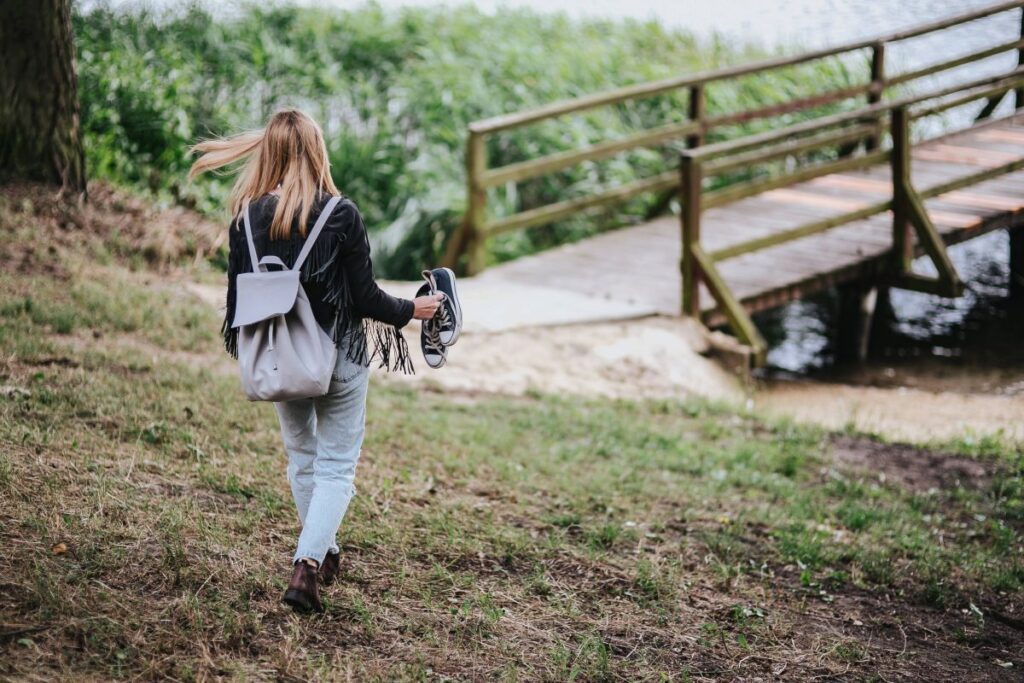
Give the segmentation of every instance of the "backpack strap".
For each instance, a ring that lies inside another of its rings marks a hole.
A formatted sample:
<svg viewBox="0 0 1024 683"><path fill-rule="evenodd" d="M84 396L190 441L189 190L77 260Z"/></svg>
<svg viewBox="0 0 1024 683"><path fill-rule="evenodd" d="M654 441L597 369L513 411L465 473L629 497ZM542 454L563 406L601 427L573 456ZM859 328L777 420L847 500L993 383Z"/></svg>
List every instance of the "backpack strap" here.
<svg viewBox="0 0 1024 683"><path fill-rule="evenodd" d="M312 229L308 235L302 248L293 266L292 270L299 270L312 249L316 240L334 209L341 199L339 196L332 196L326 204L320 214Z"/></svg>
<svg viewBox="0 0 1024 683"><path fill-rule="evenodd" d="M265 270L267 269L259 264L259 260L255 246L250 222L249 203L250 202L246 201L243 210L243 219L251 262L253 272L260 270Z"/></svg>
<svg viewBox="0 0 1024 683"><path fill-rule="evenodd" d="M321 212L313 228L308 235L292 269L299 270L310 252L315 242L337 204L341 201L341 197L333 196L327 203ZM249 203L246 202L243 212L243 219L253 271L266 271L266 264L260 262L255 246L250 220ZM278 260L279 265L285 265Z"/></svg>

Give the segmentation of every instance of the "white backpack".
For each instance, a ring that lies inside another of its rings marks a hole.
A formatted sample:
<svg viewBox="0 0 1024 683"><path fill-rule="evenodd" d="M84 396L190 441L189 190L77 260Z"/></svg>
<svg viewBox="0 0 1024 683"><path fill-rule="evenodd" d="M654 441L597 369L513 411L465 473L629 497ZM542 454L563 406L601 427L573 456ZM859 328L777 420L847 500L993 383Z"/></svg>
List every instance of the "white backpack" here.
<svg viewBox="0 0 1024 683"><path fill-rule="evenodd" d="M328 391L337 359L337 346L316 321L308 298L300 282L300 269L340 197L332 197L323 209L291 269L287 268L280 258L270 255L258 259L253 238L248 203L244 209L244 223L253 272L237 274L236 283L236 307L232 328L238 328L238 355L242 387L249 401L283 401L320 396ZM284 270L267 272L267 264L279 264Z"/></svg>

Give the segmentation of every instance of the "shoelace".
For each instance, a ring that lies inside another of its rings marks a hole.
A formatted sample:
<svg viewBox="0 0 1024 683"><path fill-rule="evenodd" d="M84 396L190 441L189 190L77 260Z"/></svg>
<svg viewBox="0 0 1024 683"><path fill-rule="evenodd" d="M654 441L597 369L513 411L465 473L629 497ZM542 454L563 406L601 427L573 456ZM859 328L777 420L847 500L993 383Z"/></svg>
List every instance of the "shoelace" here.
<svg viewBox="0 0 1024 683"><path fill-rule="evenodd" d="M443 354L444 349L440 337L440 329L435 319L431 319L425 324L426 332L426 339L424 345L426 349L438 354Z"/></svg>
<svg viewBox="0 0 1024 683"><path fill-rule="evenodd" d="M451 318L447 306L442 302L433 320L437 320L438 330L451 327Z"/></svg>

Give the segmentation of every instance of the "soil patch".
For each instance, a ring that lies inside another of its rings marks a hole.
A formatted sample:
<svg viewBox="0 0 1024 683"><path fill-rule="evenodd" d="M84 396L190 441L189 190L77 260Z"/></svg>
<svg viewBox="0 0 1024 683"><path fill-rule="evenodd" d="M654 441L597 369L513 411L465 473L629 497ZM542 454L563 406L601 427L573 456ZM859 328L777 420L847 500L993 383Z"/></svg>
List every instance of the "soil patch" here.
<svg viewBox="0 0 1024 683"><path fill-rule="evenodd" d="M871 475L914 491L925 492L932 489L948 489L963 488L973 490L982 490L988 487L998 471L998 465L971 458L927 450L909 445L887 443L836 434L831 440L831 455L839 464L859 470L868 471Z"/></svg>
<svg viewBox="0 0 1024 683"><path fill-rule="evenodd" d="M1018 667L1019 654L1024 648L1024 633L996 618L983 607L980 617L966 609L940 609L914 604L883 592L850 587L820 597L807 589L793 589L791 598L804 600L798 615L806 629L816 631L830 641L844 643L839 659L848 663L832 672L839 680L861 680L869 672L886 681L1005 681L1024 680L1024 670Z"/></svg>

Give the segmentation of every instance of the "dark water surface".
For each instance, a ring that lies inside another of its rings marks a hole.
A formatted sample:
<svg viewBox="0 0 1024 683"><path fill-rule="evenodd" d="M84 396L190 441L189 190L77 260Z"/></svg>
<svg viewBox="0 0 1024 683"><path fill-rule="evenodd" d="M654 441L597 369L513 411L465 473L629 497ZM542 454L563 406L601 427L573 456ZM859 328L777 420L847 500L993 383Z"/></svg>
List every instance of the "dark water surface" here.
<svg viewBox="0 0 1024 683"><path fill-rule="evenodd" d="M836 294L825 293L758 316L757 321L770 339L769 377L802 376L878 386L913 386L928 389L1004 394L1024 394L1024 301L1009 299L1008 232L1000 230L950 248L950 256L967 287L963 297L952 299L899 290L890 291L891 315L882 315L870 358L863 364L835 365L832 334L836 327ZM928 259L915 261L915 271L931 275Z"/></svg>

